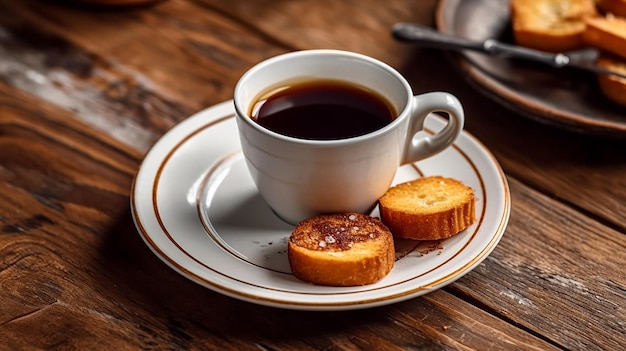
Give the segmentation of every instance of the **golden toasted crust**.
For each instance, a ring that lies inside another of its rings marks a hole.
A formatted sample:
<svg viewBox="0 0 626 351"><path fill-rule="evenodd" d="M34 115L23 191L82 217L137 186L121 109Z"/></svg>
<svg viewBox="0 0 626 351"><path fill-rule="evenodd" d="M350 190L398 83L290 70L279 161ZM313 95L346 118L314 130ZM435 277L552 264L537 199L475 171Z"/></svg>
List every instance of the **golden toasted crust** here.
<svg viewBox="0 0 626 351"><path fill-rule="evenodd" d="M606 97L623 106L626 106L626 79L610 75L598 74L598 83L601 90ZM622 59L619 57L606 53L601 53L601 54L597 61L597 65L608 69L626 74L626 60Z"/></svg>
<svg viewBox="0 0 626 351"><path fill-rule="evenodd" d="M395 253L392 234L389 230L380 220L363 214L353 213L314 216L299 223L292 232L288 242L288 257L292 272L299 279L319 285L336 286L356 286L374 283L389 274L394 265Z"/></svg>
<svg viewBox="0 0 626 351"><path fill-rule="evenodd" d="M598 14L593 0L511 0L511 10L513 33L517 44L523 46L551 52L560 52L580 48L583 44L583 33L585 29L585 20Z"/></svg>
<svg viewBox="0 0 626 351"><path fill-rule="evenodd" d="M626 0L597 0L596 2L599 8L606 13L609 13L618 16L622 16L626 17Z"/></svg>
<svg viewBox="0 0 626 351"><path fill-rule="evenodd" d="M587 25L584 34L584 39L586 43L597 48L613 53L626 59L626 18L618 17L608 15L605 17L587 18Z"/></svg>
<svg viewBox="0 0 626 351"><path fill-rule="evenodd" d="M396 237L418 240L435 240L447 238L456 234L465 229L475 221L475 196L473 190L456 179L433 176L418 179L397 185L389 189L379 200L381 219Z"/></svg>

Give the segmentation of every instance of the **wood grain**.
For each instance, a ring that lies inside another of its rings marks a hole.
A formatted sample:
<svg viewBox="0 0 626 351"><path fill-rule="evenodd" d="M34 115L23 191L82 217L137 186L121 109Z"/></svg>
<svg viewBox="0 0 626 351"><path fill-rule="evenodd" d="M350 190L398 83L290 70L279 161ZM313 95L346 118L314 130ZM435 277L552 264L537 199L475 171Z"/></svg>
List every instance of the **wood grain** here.
<svg viewBox="0 0 626 351"><path fill-rule="evenodd" d="M623 140L607 140L566 132L530 121L480 95L457 74L444 53L394 42L388 31L393 23L407 20L431 25L436 1L314 1L172 0L139 9L107 10L71 6L73 2L0 1L0 302L0 350L60 349L173 350L323 349L346 350L460 349L465 350L619 350L626 342L626 276L624 272L626 241L626 157ZM163 133L192 113L230 98L238 77L259 60L287 51L323 47L362 52L390 63L409 79L416 93L445 89L457 95L466 107L467 129L491 150L506 171L512 192L511 222L500 244L482 264L452 285L423 297L384 307L355 311L321 313L283 310L249 304L212 292L181 277L155 257L136 233L129 210L129 187L144 154Z"/></svg>
<svg viewBox="0 0 626 351"><path fill-rule="evenodd" d="M12 91L5 85L0 85L2 111L0 121L1 138L0 211L3 215L0 239L0 278L3 288L0 292L3 308L0 312L0 344L12 349L48 349L62 346L71 349L91 349L96 346L105 349L253 349L260 346L269 349L318 349L322 348L399 350L409 347L461 348L482 349L487 346L503 349L516 344L518 349L551 349L549 344L443 291L430 296L383 308L361 311L329 313L312 313L273 309L237 301L212 292L188 281L164 265L147 249L133 228L128 207L127 191L141 155L112 138L95 137L95 130L78 121L62 124L72 118L63 110L37 102L35 97ZM37 112L23 108L37 104Z"/></svg>
<svg viewBox="0 0 626 351"><path fill-rule="evenodd" d="M614 253L626 251L626 237L597 221L581 214L565 205L552 200L513 180L511 184L514 204L510 227L497 249L469 276L480 275L477 279L461 280L453 289L475 300L484 303L487 308L525 329L544 336L567 349L617 349L626 343L626 309L626 297L624 290L626 279L623 268L626 263L626 257ZM504 281L493 277L507 277Z"/></svg>

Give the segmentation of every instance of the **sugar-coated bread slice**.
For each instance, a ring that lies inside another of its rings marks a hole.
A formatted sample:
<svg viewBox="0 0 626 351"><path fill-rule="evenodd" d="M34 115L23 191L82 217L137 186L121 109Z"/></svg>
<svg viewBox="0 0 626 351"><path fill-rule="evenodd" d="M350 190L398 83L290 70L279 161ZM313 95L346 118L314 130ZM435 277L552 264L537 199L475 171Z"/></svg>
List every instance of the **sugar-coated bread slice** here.
<svg viewBox="0 0 626 351"><path fill-rule="evenodd" d="M464 230L475 221L475 195L473 189L455 179L438 176L430 176L399 184L389 189L379 200L379 207L382 221L396 237L417 240L435 240L448 238Z"/></svg>
<svg viewBox="0 0 626 351"><path fill-rule="evenodd" d="M329 286L357 286L371 284L378 281L390 273L395 261L395 252L392 234L389 230L379 219L362 214L354 213L343 213L316 216L300 222L293 231L288 241L288 257L290 266L293 273L297 278L315 284Z"/></svg>
<svg viewBox="0 0 626 351"><path fill-rule="evenodd" d="M589 18L587 21L586 29L584 33L584 39L587 44L614 54L626 59L626 18L625 18L608 15L604 17Z"/></svg>
<svg viewBox="0 0 626 351"><path fill-rule="evenodd" d="M626 17L626 0L597 0L596 2L599 8L604 12L609 14L613 14L613 15Z"/></svg>
<svg viewBox="0 0 626 351"><path fill-rule="evenodd" d="M626 106L626 79L619 77L610 75L598 74L598 83L601 90L604 95L611 100L623 106ZM597 61L597 65L608 69L626 74L626 60L616 56L606 53L601 53Z"/></svg>
<svg viewBox="0 0 626 351"><path fill-rule="evenodd" d="M583 44L583 34L586 25L584 20L598 15L594 0L510 0L513 33L515 40L518 45L545 51L560 52L580 48Z"/></svg>

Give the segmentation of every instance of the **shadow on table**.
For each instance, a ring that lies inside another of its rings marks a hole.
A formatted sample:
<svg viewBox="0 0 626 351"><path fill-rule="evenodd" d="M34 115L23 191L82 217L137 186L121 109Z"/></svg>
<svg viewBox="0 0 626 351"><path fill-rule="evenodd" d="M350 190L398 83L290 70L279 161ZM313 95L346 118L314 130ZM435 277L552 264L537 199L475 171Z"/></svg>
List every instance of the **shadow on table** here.
<svg viewBox="0 0 626 351"><path fill-rule="evenodd" d="M193 339L202 338L209 342L244 339L278 348L283 343L293 346L294 342L307 342L307 338L319 341L319 335L331 335L338 332L345 334L371 324L385 323L385 307L354 311L332 312L311 312L280 309L257 305L228 297L201 286L180 275L157 258L144 243L135 229L129 209L109 231L97 263L107 281L99 283L108 290L106 294L113 304L120 307L125 315L121 317L131 332L142 334L148 330L161 342L173 343L183 348Z"/></svg>

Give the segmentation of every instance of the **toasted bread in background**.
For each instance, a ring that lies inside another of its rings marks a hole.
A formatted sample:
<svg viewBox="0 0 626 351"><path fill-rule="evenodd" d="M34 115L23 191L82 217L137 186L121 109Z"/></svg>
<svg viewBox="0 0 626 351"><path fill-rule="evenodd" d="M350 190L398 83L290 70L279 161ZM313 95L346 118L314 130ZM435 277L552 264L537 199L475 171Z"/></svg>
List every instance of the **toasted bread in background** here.
<svg viewBox="0 0 626 351"><path fill-rule="evenodd" d="M395 249L392 235L388 228L378 219L363 214L353 213L314 216L299 223L293 231L288 241L288 258L292 272L299 279L319 285L334 286L356 286L374 283L389 274L394 265L395 257Z"/></svg>
<svg viewBox="0 0 626 351"><path fill-rule="evenodd" d="M626 0L596 0L597 5L604 13L611 14L618 16L626 17Z"/></svg>
<svg viewBox="0 0 626 351"><path fill-rule="evenodd" d="M589 45L600 49L600 55L595 64L601 67L626 74L626 17L619 17L610 13L603 17L592 18L587 20L587 26L584 35L585 42ZM602 74L598 74L597 80L601 91L607 98L622 106L626 106L626 79L615 76Z"/></svg>
<svg viewBox="0 0 626 351"><path fill-rule="evenodd" d="M584 43L582 37L585 30L585 19L599 15L598 14L594 0L510 0L513 32L515 40L518 45L550 52L559 52L572 50L582 47Z"/></svg>
<svg viewBox="0 0 626 351"><path fill-rule="evenodd" d="M585 42L589 45L614 54L626 59L626 18L609 15L602 17L589 18L586 22L586 29L583 37Z"/></svg>
<svg viewBox="0 0 626 351"><path fill-rule="evenodd" d="M379 200L379 207L382 221L391 231L395 237L418 240L438 240L450 237L465 229L475 221L475 195L472 189L455 179L438 176L431 176L399 184L389 189Z"/></svg>
<svg viewBox="0 0 626 351"><path fill-rule="evenodd" d="M618 104L626 107L626 79L619 77L610 75L598 74L598 84L603 94L608 98ZM601 54L597 61L597 65L608 69L626 74L626 60L611 54L605 53L601 53Z"/></svg>

